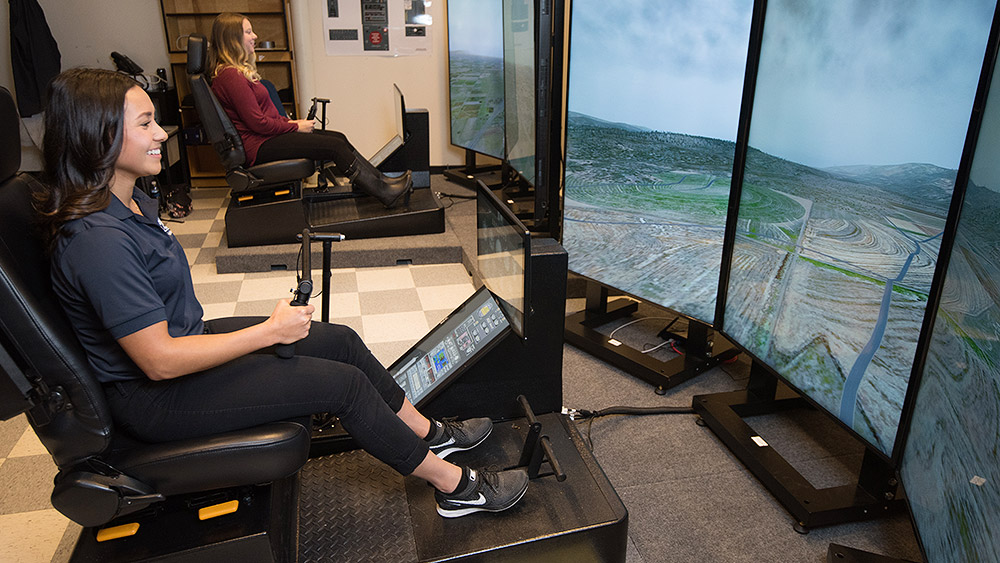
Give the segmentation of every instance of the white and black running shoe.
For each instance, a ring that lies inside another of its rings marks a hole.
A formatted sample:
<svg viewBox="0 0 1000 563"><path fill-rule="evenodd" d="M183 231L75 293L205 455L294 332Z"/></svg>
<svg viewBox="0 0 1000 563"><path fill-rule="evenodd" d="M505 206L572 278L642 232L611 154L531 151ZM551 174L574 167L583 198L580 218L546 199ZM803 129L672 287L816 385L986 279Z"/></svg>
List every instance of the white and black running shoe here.
<svg viewBox="0 0 1000 563"><path fill-rule="evenodd" d="M447 420L443 421L431 420L434 432L433 436L429 441L429 450L442 459L455 452L471 449L483 442L491 433L494 423L488 418L478 418L461 421Z"/></svg>
<svg viewBox="0 0 1000 563"><path fill-rule="evenodd" d="M468 485L448 495L436 490L437 513L447 518L459 517L481 511L498 512L508 509L519 501L526 491L529 479L525 469L515 469L498 472L480 471L463 468L463 472L467 477Z"/></svg>

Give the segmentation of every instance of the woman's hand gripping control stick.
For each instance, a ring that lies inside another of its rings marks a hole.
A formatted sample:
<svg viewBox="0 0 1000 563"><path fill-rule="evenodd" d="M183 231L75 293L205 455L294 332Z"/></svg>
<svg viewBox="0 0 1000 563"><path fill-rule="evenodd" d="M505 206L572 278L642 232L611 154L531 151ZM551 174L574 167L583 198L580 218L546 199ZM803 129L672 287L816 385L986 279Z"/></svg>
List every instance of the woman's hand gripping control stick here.
<svg viewBox="0 0 1000 563"><path fill-rule="evenodd" d="M311 273L311 253L310 242L311 242L309 229L307 227L300 236L302 244L301 254L302 256L302 267L301 274L290 305L294 307L307 306L313 289L313 285ZM295 344L280 344L276 346L276 353L280 358L288 359L294 356L295 352Z"/></svg>

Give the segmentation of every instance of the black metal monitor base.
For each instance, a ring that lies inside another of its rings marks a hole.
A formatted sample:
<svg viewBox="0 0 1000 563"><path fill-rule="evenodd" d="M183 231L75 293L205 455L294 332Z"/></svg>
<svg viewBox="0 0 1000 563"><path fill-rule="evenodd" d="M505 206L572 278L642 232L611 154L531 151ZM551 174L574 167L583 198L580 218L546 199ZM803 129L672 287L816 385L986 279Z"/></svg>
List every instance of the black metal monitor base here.
<svg viewBox="0 0 1000 563"><path fill-rule="evenodd" d="M476 165L476 152L466 149L465 154L465 164L462 168L456 169L446 169L443 173L446 179L463 187L474 190L478 180L482 180L489 188L500 188L503 184L503 177L500 171L502 165Z"/></svg>
<svg viewBox="0 0 1000 563"><path fill-rule="evenodd" d="M875 554L836 544L831 543L828 550L827 559L827 563L915 563L911 561Z"/></svg>
<svg viewBox="0 0 1000 563"><path fill-rule="evenodd" d="M350 240L366 238L443 233L445 229L444 210L430 189L422 188L413 191L408 204L401 204L387 210L380 202L369 196L354 198L329 200L296 198L253 205L242 205L235 199L231 200L225 216L227 244L230 248L295 243L296 237L306 226L315 231L334 231L342 233Z"/></svg>
<svg viewBox="0 0 1000 563"><path fill-rule="evenodd" d="M130 537L97 542L97 528L83 528L72 555L71 563L157 562L234 561L253 563L295 563L297 559L298 521L298 474L270 484L174 497L143 512L123 517L108 524L105 528L132 522L139 523L138 531ZM235 499L240 503L236 512L202 521L198 520L198 509Z"/></svg>
<svg viewBox="0 0 1000 563"><path fill-rule="evenodd" d="M820 489L816 488L779 454L742 419L747 417L801 408L811 408L807 402L784 385L778 386L777 379L754 362L747 390L694 396L692 406L701 419L764 486L794 517L796 530L803 533L814 527L871 519L888 515L902 504L896 497L898 483L892 466L867 447L856 483Z"/></svg>
<svg viewBox="0 0 1000 563"><path fill-rule="evenodd" d="M704 324L693 319L689 321L684 355L664 362L656 359L622 343L612 344L607 336L599 332L594 328L618 319L626 318L638 310L638 305L634 300L622 299L609 303L607 287L588 281L587 309L566 318L565 338L567 342L655 386L657 393L661 393L694 377L737 355L738 351L730 342Z"/></svg>

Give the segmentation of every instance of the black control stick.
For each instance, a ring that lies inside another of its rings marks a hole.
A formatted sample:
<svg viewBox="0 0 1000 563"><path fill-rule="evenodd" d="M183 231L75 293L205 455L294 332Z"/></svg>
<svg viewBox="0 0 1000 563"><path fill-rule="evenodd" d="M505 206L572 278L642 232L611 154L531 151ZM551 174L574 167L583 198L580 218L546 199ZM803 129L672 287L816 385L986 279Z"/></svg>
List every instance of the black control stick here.
<svg viewBox="0 0 1000 563"><path fill-rule="evenodd" d="M306 119L311 121L317 118L317 105L322 104L322 111L320 121L320 128L325 131L326 127L326 116L327 104L331 101L330 99L313 97L312 99L312 103L307 113Z"/></svg>
<svg viewBox="0 0 1000 563"><path fill-rule="evenodd" d="M313 285L311 273L311 243L310 230L306 228L299 237L302 243L302 267L297 286L294 293L294 297L290 304L292 306L307 306L313 289ZM276 346L276 355L281 358L288 359L294 356L295 350L295 345L294 344L280 344Z"/></svg>

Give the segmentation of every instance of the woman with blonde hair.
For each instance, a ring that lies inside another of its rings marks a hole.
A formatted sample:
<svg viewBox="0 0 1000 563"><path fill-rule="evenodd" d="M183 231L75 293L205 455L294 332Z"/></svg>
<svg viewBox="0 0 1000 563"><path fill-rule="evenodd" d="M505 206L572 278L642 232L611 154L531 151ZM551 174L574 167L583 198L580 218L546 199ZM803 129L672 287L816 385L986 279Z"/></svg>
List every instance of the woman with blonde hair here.
<svg viewBox="0 0 1000 563"><path fill-rule="evenodd" d="M313 120L289 120L278 112L256 68L255 51L256 35L248 18L240 14L228 12L219 14L213 23L209 47L209 71L212 78L212 88L241 137L249 164L253 164L286 159L307 158L319 161L332 161L338 170L350 179L352 184L364 192L375 197L387 207L393 207L412 187L411 172L395 178L383 175L356 150L342 132L315 130Z"/></svg>

